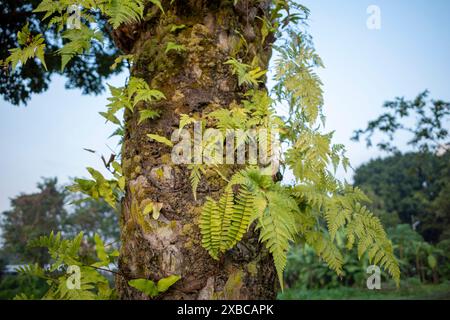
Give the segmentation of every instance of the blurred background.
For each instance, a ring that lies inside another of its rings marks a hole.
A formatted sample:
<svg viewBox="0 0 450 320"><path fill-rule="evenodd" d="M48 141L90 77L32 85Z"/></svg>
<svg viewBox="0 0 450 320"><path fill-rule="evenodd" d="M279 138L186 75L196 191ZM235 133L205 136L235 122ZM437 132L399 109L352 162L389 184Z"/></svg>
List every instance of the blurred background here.
<svg viewBox="0 0 450 320"><path fill-rule="evenodd" d="M325 97L326 131L335 131L334 142L345 144L353 169L338 172L339 177L353 183L367 193L372 201L370 208L383 222L395 246L402 272L402 285L398 290L387 278L383 278L381 291L371 291L366 288L367 260L358 260L356 252L347 257L344 277L339 278L320 261L308 247L300 246L291 249L285 277L287 289L278 296L282 299L366 299L403 298L450 299L450 158L448 132L450 128L450 85L450 2L446 0L344 1L322 0L304 0L303 4L312 11L307 30L313 37L316 49L327 67L320 71ZM2 71L0 79L0 204L1 220L0 279L0 299L10 299L20 292L38 295L45 290L45 282L18 276L14 270L19 265L33 261L43 264L49 259L45 251L31 250L26 247L27 240L54 230L72 236L82 231L91 236L97 232L110 243L119 246L118 216L105 203L91 202L77 203L77 196L64 191L72 178L86 176L86 166L101 167L100 155L118 152L118 140L109 137L114 130L97 114L105 109L108 95L102 90L105 82L121 87L128 75L124 69L112 72L98 68L95 74L89 74L81 62L64 76L55 71L48 79L36 73L23 74L12 83ZM2 59L9 42L7 29L15 33L14 24L1 17L0 55ZM379 9L375 17L380 19L376 29L367 24L374 17L373 6ZM0 1L0 5L10 5L11 1ZM87 255L93 244L86 243ZM115 52L105 52L105 60ZM80 90L88 83L89 89Z"/></svg>

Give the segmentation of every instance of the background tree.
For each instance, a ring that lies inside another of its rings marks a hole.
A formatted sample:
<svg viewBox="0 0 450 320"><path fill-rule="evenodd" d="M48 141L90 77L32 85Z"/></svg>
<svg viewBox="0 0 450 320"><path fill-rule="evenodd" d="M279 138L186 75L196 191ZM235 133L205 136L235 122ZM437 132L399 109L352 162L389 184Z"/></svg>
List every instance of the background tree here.
<svg viewBox="0 0 450 320"><path fill-rule="evenodd" d="M411 101L401 98L386 102L383 107L390 111L369 122L367 128L355 131L353 139L357 141L364 136L367 146L372 146L374 137L389 138L377 143L377 147L382 150L396 153L385 159L374 160L358 168L355 174L355 183L365 190L369 190L383 201L383 210L389 214L394 215L398 214L401 221L415 226L426 240L435 243L448 237L447 232L450 217L449 202L446 195L450 186L449 147L449 136L448 127L450 112L450 103L440 100L428 100L429 92L425 91ZM395 135L401 131L407 131L412 137L407 144L418 152L401 155L395 143ZM414 125L409 124L414 120Z"/></svg>
<svg viewBox="0 0 450 320"><path fill-rule="evenodd" d="M104 201L95 201L91 199L87 199L81 202L74 201L68 216L65 222L64 228L66 236L75 236L81 232L88 238L93 239L95 234L96 233L102 236L105 241L109 243L118 243L120 237L119 214L115 211ZM78 199L82 196L77 194L69 197L72 204L73 198Z"/></svg>
<svg viewBox="0 0 450 320"><path fill-rule="evenodd" d="M425 153L416 153L396 154L383 159L377 159L364 164L355 170L354 183L375 198L371 208L376 214L380 215L384 223L389 227L393 227L397 224L395 216L399 218L401 223L412 225L429 242L435 243L448 238L448 230L450 226L450 216L448 191L450 183L450 151L440 156L429 152Z"/></svg>
<svg viewBox="0 0 450 320"><path fill-rule="evenodd" d="M70 194L66 191L64 186L58 185L56 178L45 178L38 186L39 192L31 194L22 194L12 199L11 204L12 209L3 213L1 225L3 242L2 252L1 256L4 264L21 264L31 262L37 262L41 265L48 263L49 258L45 249L33 249L26 246L29 241L51 233L62 232L65 236L74 237L82 231L91 242L89 250L94 252L94 233L100 234L108 243L114 243L118 248L119 232L118 214L103 201L94 201L90 199L83 201L76 201L81 198L81 194Z"/></svg>
<svg viewBox="0 0 450 320"><path fill-rule="evenodd" d="M21 265L25 263L37 263L42 266L52 262L46 248L38 248L29 246L30 241L51 233L60 232L67 237L75 237L82 231L86 237L80 244L80 255L84 261L95 261L96 255L96 234L101 236L106 242L105 246L110 249L117 249L119 245L119 232L118 213L103 201L95 201L88 199L80 202L81 194L69 194L63 186L58 186L56 178L51 179L47 178L37 185L41 192L30 194L21 194L11 200L12 210L3 213L1 226L2 242L2 247L0 251L0 299L11 299L20 294L35 298L43 296L49 289L46 279L41 279L28 275L14 273L11 265ZM8 274L3 273L9 264Z"/></svg>
<svg viewBox="0 0 450 320"><path fill-rule="evenodd" d="M396 133L403 131L409 133L412 137L407 143L415 149L422 151L438 151L445 152L449 147L449 133L447 125L450 120L450 103L440 100L428 100L429 92L426 90L418 95L415 99L411 101L407 100L403 97L398 97L394 100L385 102L383 107L389 111L381 115L376 119L369 122L367 128L356 130L352 139L358 142L364 135L367 146L372 146L374 136L378 132L382 137L387 139L377 143L376 146L382 150L392 152L398 150L394 142ZM411 125L412 120L416 123Z"/></svg>
<svg viewBox="0 0 450 320"><path fill-rule="evenodd" d="M62 226L67 216L67 212L64 208L66 193L63 189L57 186L57 178L52 179L45 179L37 185L39 192L32 194L23 194L16 197L11 200L11 210L4 212L1 223L3 243L3 252L8 258L9 264L16 264L25 263L29 261L34 261L42 265L48 262L48 256L45 250L39 249L31 249L27 247L28 241L37 237L48 234L53 231L61 231Z"/></svg>

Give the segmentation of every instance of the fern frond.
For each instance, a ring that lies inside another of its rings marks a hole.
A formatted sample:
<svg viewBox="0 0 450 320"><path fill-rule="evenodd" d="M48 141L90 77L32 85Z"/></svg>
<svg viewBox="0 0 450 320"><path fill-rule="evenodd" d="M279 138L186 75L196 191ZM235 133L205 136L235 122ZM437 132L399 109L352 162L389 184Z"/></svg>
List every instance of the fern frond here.
<svg viewBox="0 0 450 320"><path fill-rule="evenodd" d="M104 10L105 14L110 17L108 20L115 30L117 28L122 24L138 23L143 17L144 9L145 5L143 0L109 0L104 6Z"/></svg>
<svg viewBox="0 0 450 320"><path fill-rule="evenodd" d="M71 29L67 30L62 34L62 38L66 41L65 45L57 51L61 56L61 70L63 71L72 58L73 58L77 55L79 55L89 51L91 47L91 43L94 39L99 42L103 42L103 36L101 32L93 30L84 25L82 25L80 29Z"/></svg>
<svg viewBox="0 0 450 320"><path fill-rule="evenodd" d="M189 167L191 170L190 177L190 181L194 198L196 201L197 199L197 192L198 186L200 182L201 178L201 174L205 172L204 171L203 165L199 165L195 164L194 165L190 165Z"/></svg>
<svg viewBox="0 0 450 320"><path fill-rule="evenodd" d="M243 63L239 61L234 58L231 58L224 63L232 67L232 73L238 77L238 83L240 87L243 84L247 84L247 85L256 87L261 80L261 79L266 73L266 71L257 66L254 67L250 65Z"/></svg>
<svg viewBox="0 0 450 320"><path fill-rule="evenodd" d="M255 208L254 196L244 188L240 190L237 196L235 196L232 189L228 187L217 203L209 197L204 204L200 220L200 228L202 236L202 245L210 254L213 258L217 259L219 254L225 252L235 246L242 238L251 223Z"/></svg>
<svg viewBox="0 0 450 320"><path fill-rule="evenodd" d="M165 137L155 134L147 134L147 136L153 140L154 140L158 142L166 145L170 147L173 147L173 145L172 141L171 141Z"/></svg>
<svg viewBox="0 0 450 320"><path fill-rule="evenodd" d="M160 112L155 110L147 109L148 110L144 110L140 111L138 124L140 124L145 121L149 119L155 119L159 117L160 116Z"/></svg>
<svg viewBox="0 0 450 320"><path fill-rule="evenodd" d="M325 238L324 233L313 231L306 234L305 239L308 244L315 250L316 254L322 258L326 262L330 269L331 269L341 276L343 273L342 268L344 259L337 246L333 242L332 240Z"/></svg>
<svg viewBox="0 0 450 320"><path fill-rule="evenodd" d="M185 128L187 126L195 122L196 120L197 119L193 118L186 114L181 114L180 117L179 132Z"/></svg>
<svg viewBox="0 0 450 320"><path fill-rule="evenodd" d="M391 242L388 238L386 233L378 217L376 217L363 206L357 203L354 208L354 213L352 219L347 229L348 248L352 247L355 242L358 241L358 256L361 257L367 253L370 262L381 266L390 274L397 284L399 284L400 278L400 271L397 259L395 257L393 247Z"/></svg>
<svg viewBox="0 0 450 320"><path fill-rule="evenodd" d="M214 259L218 260L218 250L220 242L219 238L220 236L221 225L220 214L216 202L211 198L207 198L207 199L202 209L202 213L200 218L199 225L201 231L202 239L202 245Z"/></svg>
<svg viewBox="0 0 450 320"><path fill-rule="evenodd" d="M219 251L224 252L230 248L230 242L235 239L230 238L229 229L231 225L232 218L234 214L234 195L232 190L226 190L220 199L218 203L218 207L220 214L221 230L219 238Z"/></svg>
<svg viewBox="0 0 450 320"><path fill-rule="evenodd" d="M26 275L28 276L32 276L44 278L45 276L45 270L36 263L37 264L30 265L20 266L17 268L17 272L20 274Z"/></svg>
<svg viewBox="0 0 450 320"><path fill-rule="evenodd" d="M234 247L242 238L247 231L254 216L255 210L255 196L251 193L244 187L241 188L236 199L236 203L234 204L233 211L231 218L230 217L231 222L228 233L227 237L229 242L227 247Z"/></svg>
<svg viewBox="0 0 450 320"><path fill-rule="evenodd" d="M180 53L186 51L186 47L183 45L178 44L173 42L168 42L166 46L165 52L166 54L173 50L174 51L178 53Z"/></svg>
<svg viewBox="0 0 450 320"><path fill-rule="evenodd" d="M287 253L290 241L294 241L295 236L297 232L293 211L298 210L295 201L287 195L281 192L275 192L271 191L266 193L268 204L266 209L261 217L257 221L257 228L260 232L260 241L265 244L270 253L272 254L280 283L283 289L283 272L286 266L287 258Z"/></svg>
<svg viewBox="0 0 450 320"><path fill-rule="evenodd" d="M29 59L36 57L40 60L45 69L48 70L45 62L44 53L46 46L44 42L45 40L41 34L34 36L31 35L28 24L19 31L17 36L19 45L20 47L9 50L10 55L5 61L6 64L12 63L12 68L14 71L19 63L25 65Z"/></svg>

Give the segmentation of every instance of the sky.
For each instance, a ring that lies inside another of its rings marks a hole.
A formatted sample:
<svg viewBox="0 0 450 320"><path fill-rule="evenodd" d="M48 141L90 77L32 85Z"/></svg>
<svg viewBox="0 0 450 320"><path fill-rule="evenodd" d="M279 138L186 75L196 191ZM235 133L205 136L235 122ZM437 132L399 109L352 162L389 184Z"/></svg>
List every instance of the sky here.
<svg viewBox="0 0 450 320"><path fill-rule="evenodd" d="M353 131L365 127L368 121L374 119L383 111L381 107L384 101L403 96L411 99L424 90L429 89L433 98L450 101L450 18L450 1L446 0L344 0L303 0L303 4L311 10L308 32L313 36L316 49L324 61L326 68L318 72L324 84L324 113L327 117L326 131L335 131L334 142L345 144L352 166L357 167L368 160L384 155L375 149L367 149L363 142L357 143L350 140ZM26 107L17 107L0 100L0 213L10 207L10 198L23 192L28 193L36 191L36 183L43 177L57 177L61 183L68 183L70 177L87 176L86 166L101 168L102 164L97 155L86 152L83 148L93 149L108 156L111 149L117 151L117 140L107 138L114 130L111 125L105 125L104 120L98 113L105 110L108 95L92 96L83 96L79 90L65 90L64 79L56 76L47 92L40 95L35 95ZM374 4L380 9L381 29L369 29L366 23L370 16L366 8ZM125 78L123 74L110 79L108 83L119 86L123 85ZM339 177L351 180L352 172L338 172ZM399 137L398 145L404 145L405 137Z"/></svg>

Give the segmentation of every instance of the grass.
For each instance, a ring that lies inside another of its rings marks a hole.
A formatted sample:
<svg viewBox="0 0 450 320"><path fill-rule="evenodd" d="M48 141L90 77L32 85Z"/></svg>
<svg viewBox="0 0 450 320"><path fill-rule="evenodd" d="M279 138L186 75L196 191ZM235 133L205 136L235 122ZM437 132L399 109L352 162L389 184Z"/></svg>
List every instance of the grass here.
<svg viewBox="0 0 450 320"><path fill-rule="evenodd" d="M293 288L286 290L278 295L278 299L283 300L450 300L450 281L439 284L421 284L417 279L408 279L402 282L400 288L397 289L392 283L387 284L384 289L382 284L381 290L370 290L366 288L361 288L343 287L332 289L325 289L305 290Z"/></svg>

